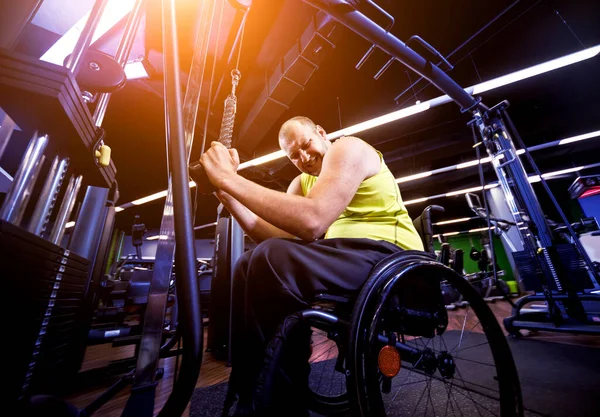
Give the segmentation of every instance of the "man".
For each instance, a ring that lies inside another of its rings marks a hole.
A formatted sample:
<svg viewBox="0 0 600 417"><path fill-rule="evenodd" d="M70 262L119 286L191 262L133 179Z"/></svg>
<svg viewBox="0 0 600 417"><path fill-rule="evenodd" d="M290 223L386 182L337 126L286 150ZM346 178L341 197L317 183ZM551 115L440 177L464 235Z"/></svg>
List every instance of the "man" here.
<svg viewBox="0 0 600 417"><path fill-rule="evenodd" d="M307 308L316 293L344 293L358 291L375 265L390 254L403 249L423 250L422 243L403 204L397 184L379 152L365 142L355 137L343 137L332 143L327 139L325 130L305 117L294 117L283 124L279 133L279 144L290 160L302 173L291 182L286 193L265 188L238 175L239 158L237 152L215 141L200 160L220 200L258 246L241 257L234 270L233 367L230 383L240 396L236 416L252 411L252 384L260 371L265 347L284 318L290 314Z"/></svg>

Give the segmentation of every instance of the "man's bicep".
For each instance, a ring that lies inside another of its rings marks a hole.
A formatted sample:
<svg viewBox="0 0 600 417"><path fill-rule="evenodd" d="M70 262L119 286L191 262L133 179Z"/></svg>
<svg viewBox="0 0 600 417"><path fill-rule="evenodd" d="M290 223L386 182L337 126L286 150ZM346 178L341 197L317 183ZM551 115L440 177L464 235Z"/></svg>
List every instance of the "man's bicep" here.
<svg viewBox="0 0 600 417"><path fill-rule="evenodd" d="M295 195L304 196L304 194L302 190L301 180L301 176L299 174L298 176L294 178L288 187L287 192L287 194L291 194Z"/></svg>
<svg viewBox="0 0 600 417"><path fill-rule="evenodd" d="M347 145L343 148L338 146L337 148L332 148L325 164L324 165L318 180L309 192L308 197L325 202L335 218L346 208L354 196L360 184L365 178L367 174L367 170L365 167L363 149L357 149Z"/></svg>

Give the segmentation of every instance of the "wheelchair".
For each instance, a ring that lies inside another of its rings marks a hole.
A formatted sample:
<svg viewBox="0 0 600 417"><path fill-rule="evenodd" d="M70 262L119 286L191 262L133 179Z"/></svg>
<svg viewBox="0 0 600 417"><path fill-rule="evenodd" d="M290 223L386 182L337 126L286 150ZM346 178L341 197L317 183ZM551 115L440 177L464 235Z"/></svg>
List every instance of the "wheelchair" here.
<svg viewBox="0 0 600 417"><path fill-rule="evenodd" d="M434 255L430 213L444 210L438 206L429 206L413 222L424 243L425 251L402 251L388 257L375 266L359 293L345 296L318 294L310 308L295 315L312 329L308 401L309 409L321 415L332 416L342 415L369 416L487 415L518 416L524 415L519 379L513 358L503 330L481 295L462 275ZM464 309L449 311L445 306L442 288L449 288L459 293L468 304Z"/></svg>

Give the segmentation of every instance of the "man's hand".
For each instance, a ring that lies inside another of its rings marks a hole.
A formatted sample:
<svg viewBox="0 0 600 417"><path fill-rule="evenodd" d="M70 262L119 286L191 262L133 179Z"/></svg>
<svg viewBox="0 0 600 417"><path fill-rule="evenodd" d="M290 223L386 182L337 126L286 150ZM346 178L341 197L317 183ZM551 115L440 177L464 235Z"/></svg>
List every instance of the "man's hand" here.
<svg viewBox="0 0 600 417"><path fill-rule="evenodd" d="M236 172L240 162L238 152L234 149L228 149L222 144L218 142L212 142L210 148L201 156L200 161L210 181L217 189L221 189L224 183L233 176L237 175Z"/></svg>

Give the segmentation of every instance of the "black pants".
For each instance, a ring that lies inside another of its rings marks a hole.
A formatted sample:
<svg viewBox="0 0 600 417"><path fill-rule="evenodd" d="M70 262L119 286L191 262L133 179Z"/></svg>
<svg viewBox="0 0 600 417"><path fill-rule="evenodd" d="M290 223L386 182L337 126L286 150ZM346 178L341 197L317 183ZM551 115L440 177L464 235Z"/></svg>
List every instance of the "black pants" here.
<svg viewBox="0 0 600 417"><path fill-rule="evenodd" d="M235 390L240 396L240 400L251 397L253 384L260 370L263 360L265 347L285 317L295 312L308 308L315 295L319 293L340 294L358 291L366 280L373 267L384 258L402 249L392 243L368 239L342 238L317 240L312 242L278 238L264 241L253 250L245 252L237 263L234 272L233 305L232 373L230 381L230 390Z"/></svg>

